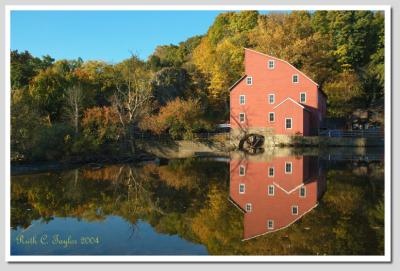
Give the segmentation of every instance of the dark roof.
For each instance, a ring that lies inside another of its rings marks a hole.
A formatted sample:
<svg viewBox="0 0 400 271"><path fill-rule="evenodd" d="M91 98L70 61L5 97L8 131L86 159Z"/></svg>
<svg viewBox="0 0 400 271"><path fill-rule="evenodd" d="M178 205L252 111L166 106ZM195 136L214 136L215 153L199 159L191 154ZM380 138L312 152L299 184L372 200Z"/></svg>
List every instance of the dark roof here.
<svg viewBox="0 0 400 271"><path fill-rule="evenodd" d="M229 89L230 92L237 84L238 84L248 75L243 75L240 79L235 82Z"/></svg>

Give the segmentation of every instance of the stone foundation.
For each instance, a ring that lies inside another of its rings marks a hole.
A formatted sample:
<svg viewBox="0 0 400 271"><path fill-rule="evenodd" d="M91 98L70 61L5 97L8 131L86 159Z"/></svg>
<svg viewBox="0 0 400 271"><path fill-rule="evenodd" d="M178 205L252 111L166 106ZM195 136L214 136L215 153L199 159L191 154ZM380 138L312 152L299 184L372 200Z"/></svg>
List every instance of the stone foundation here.
<svg viewBox="0 0 400 271"><path fill-rule="evenodd" d="M384 138L363 138L331 137L309 136L298 136L278 135L274 135L271 128L249 128L245 130L237 129L231 129L231 144L236 148L238 148L240 140L247 134L255 133L256 134L263 135L265 138L264 148L280 146L340 146L357 147L361 147L384 146Z"/></svg>

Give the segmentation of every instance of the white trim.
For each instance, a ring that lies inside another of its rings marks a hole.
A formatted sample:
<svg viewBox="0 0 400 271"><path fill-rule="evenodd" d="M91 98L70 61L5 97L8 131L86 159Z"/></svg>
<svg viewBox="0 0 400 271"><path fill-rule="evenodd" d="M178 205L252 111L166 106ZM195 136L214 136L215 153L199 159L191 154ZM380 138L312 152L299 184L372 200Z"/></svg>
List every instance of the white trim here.
<svg viewBox="0 0 400 271"><path fill-rule="evenodd" d="M275 69L275 60L273 59L269 59L267 63L267 66L269 70L271 70ZM270 62L271 63L273 64L271 68L270 66Z"/></svg>
<svg viewBox="0 0 400 271"><path fill-rule="evenodd" d="M275 94L273 93L269 94L268 95L268 103L270 104L275 104L275 100L276 102L275 98ZM273 97L273 102L271 103L271 99L269 98Z"/></svg>
<svg viewBox="0 0 400 271"><path fill-rule="evenodd" d="M253 77L251 76L247 76L246 79L246 84L250 86L253 85ZM250 82L249 84L249 80L250 78Z"/></svg>
<svg viewBox="0 0 400 271"><path fill-rule="evenodd" d="M246 96L244 95L240 95L239 98L239 104L241 105L245 105L246 101ZM243 99L243 104L242 101L242 97Z"/></svg>
<svg viewBox="0 0 400 271"><path fill-rule="evenodd" d="M273 167L268 167L268 177L272 178L273 177L276 175L274 173L275 173L275 168ZM270 173L270 169L274 170L273 171L273 174L271 176Z"/></svg>
<svg viewBox="0 0 400 271"><path fill-rule="evenodd" d="M288 62L282 59L280 59L276 57L259 52L248 48L243 48L246 50L247 50L263 55L276 60L281 61L287 64L293 68L298 72L308 79L317 86L319 86L318 84L309 77L302 72L298 69Z"/></svg>
<svg viewBox="0 0 400 271"><path fill-rule="evenodd" d="M239 186L239 194L245 194L245 184L244 183L240 183ZM243 187L243 191L241 191L241 187Z"/></svg>
<svg viewBox="0 0 400 271"><path fill-rule="evenodd" d="M307 194L307 191L306 186L302 186L301 188L300 186L299 193L299 197L302 198L306 198ZM304 195L301 195L301 191L304 190Z"/></svg>
<svg viewBox="0 0 400 271"><path fill-rule="evenodd" d="M246 119L246 114L244 112L240 112L242 113L239 113L239 122L241 123L245 123ZM243 120L241 120L241 116L243 116Z"/></svg>
<svg viewBox="0 0 400 271"><path fill-rule="evenodd" d="M307 93L305 92L300 92L299 97L300 95L299 99L300 103L305 103L307 102ZM302 100L302 94L304 94L304 102Z"/></svg>
<svg viewBox="0 0 400 271"><path fill-rule="evenodd" d="M290 162L285 161L285 170L284 168L285 174L292 174L293 172L293 164L294 163ZM287 171L287 165L290 165L290 171Z"/></svg>
<svg viewBox="0 0 400 271"><path fill-rule="evenodd" d="M238 79L235 83L230 86L228 90L230 91L241 81L246 77L247 77L247 75L243 75L240 79Z"/></svg>
<svg viewBox="0 0 400 271"><path fill-rule="evenodd" d="M269 112L268 115L268 121L271 123L275 123L275 112ZM270 119L271 113L273 116L273 121L271 121L271 117Z"/></svg>
<svg viewBox="0 0 400 271"><path fill-rule="evenodd" d="M246 213L248 213L252 212L253 208L252 210L252 203L246 203L245 208ZM248 208L249 207L251 208Z"/></svg>
<svg viewBox="0 0 400 271"><path fill-rule="evenodd" d="M246 172L246 170L245 166L241 165L239 167L239 176L245 176ZM243 174L242 172L241 168L242 170L243 168Z"/></svg>
<svg viewBox="0 0 400 271"><path fill-rule="evenodd" d="M285 124L284 122L285 128L286 130L290 130L293 129L293 118L285 118ZM287 128L287 120L292 120L290 121L291 127L289 128Z"/></svg>
<svg viewBox="0 0 400 271"><path fill-rule="evenodd" d="M290 194L295 191L300 187L304 185L302 184L301 184L292 189L293 190L288 191L282 187L277 183L274 181L273 184L284 192L289 195Z"/></svg>
<svg viewBox="0 0 400 271"><path fill-rule="evenodd" d="M292 83L294 84L298 84L300 80L299 74L293 74L292 77ZM297 79L297 82L294 82L294 78L296 75Z"/></svg>
<svg viewBox="0 0 400 271"><path fill-rule="evenodd" d="M291 211L292 215L299 215L299 209L298 205L292 205L291 207ZM296 213L293 212L293 209L296 208Z"/></svg>
<svg viewBox="0 0 400 271"><path fill-rule="evenodd" d="M275 187L272 183L272 185L268 185L268 191L267 192L268 196L274 196L275 194ZM272 188L272 193L270 193L270 188Z"/></svg>
<svg viewBox="0 0 400 271"><path fill-rule="evenodd" d="M267 229L272 230L274 229L274 220L270 219L267 221ZM271 226L269 225L272 224Z"/></svg>
<svg viewBox="0 0 400 271"><path fill-rule="evenodd" d="M309 109L307 109L302 105L291 98L289 97L287 98L275 106L273 109L275 109L287 101L290 101L294 103L303 109L307 110Z"/></svg>

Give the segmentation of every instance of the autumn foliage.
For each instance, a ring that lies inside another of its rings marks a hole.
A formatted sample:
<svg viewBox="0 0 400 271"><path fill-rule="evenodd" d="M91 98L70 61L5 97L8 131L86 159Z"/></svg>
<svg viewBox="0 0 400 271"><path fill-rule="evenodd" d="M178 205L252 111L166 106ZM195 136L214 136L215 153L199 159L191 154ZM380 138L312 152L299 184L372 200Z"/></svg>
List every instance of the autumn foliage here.
<svg viewBox="0 0 400 271"><path fill-rule="evenodd" d="M159 112L146 118L141 122L140 127L145 130L149 130L156 134L159 134L167 132L174 138L192 139L194 131L206 128L210 126L203 118L203 110L199 101L193 99L185 100L178 98L169 102L161 108Z"/></svg>

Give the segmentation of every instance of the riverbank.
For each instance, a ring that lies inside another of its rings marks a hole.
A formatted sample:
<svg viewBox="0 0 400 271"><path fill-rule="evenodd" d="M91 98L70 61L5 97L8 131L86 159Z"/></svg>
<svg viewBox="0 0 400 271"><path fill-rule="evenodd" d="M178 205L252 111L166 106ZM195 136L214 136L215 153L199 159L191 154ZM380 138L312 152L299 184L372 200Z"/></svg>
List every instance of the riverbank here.
<svg viewBox="0 0 400 271"><path fill-rule="evenodd" d="M84 167L91 168L95 169L103 167L105 165L120 164L127 163L138 164L146 162L159 160L159 158L151 154L143 152L139 152L136 156L131 156L111 157L107 159L102 156L94 157L88 160L73 159L69 159L58 161L33 161L35 162L27 161L11 162L11 175L19 175L24 174L39 173L47 171L59 171L78 168Z"/></svg>
<svg viewBox="0 0 400 271"><path fill-rule="evenodd" d="M116 164L130 163L134 164L151 163L171 159L197 157L203 158L208 157L222 157L228 159L233 158L237 159L242 158L246 158L267 160L272 157L297 155L308 156L318 156L324 159L343 157L359 157L363 158L374 157L374 159L381 157L383 160L384 149L381 147L351 147L314 147L310 146L292 147L273 147L265 148L262 153L255 155L250 155L237 150L231 149L232 145L226 145L219 143L185 141L163 142L155 142L151 143L144 141L137 144L142 148L146 148L146 152L142 152L134 157L122 157L119 159L100 160L87 162L82 161L78 162L66 161L52 161L11 163L11 175L17 175L46 172L47 171L58 171L86 167L94 169L100 168L107 165Z"/></svg>

